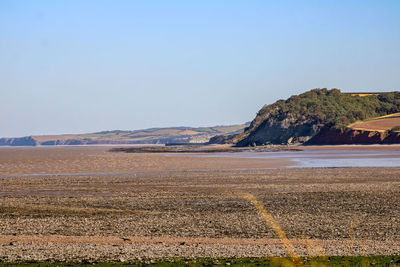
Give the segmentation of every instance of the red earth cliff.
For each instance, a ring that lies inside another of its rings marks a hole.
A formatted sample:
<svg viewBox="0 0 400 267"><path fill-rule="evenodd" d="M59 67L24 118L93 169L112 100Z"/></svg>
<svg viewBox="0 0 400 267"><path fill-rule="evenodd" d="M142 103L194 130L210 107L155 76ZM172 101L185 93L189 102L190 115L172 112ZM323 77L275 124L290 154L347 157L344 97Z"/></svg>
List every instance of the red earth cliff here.
<svg viewBox="0 0 400 267"><path fill-rule="evenodd" d="M384 132L376 131L356 130L348 128L337 129L329 128L323 128L317 135L307 142L307 144L311 145L327 145L350 144L396 144L400 143L400 132L396 132L386 131Z"/></svg>

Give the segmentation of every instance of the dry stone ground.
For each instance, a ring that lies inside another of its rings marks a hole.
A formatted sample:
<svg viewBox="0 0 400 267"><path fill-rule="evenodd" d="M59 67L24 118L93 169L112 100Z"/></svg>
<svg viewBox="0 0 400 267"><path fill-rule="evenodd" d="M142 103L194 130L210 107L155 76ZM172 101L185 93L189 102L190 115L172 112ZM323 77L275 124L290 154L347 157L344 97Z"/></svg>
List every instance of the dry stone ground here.
<svg viewBox="0 0 400 267"><path fill-rule="evenodd" d="M0 261L83 261L127 261L140 258L187 257L253 257L286 255L285 249L274 231L251 204L240 196L244 192L252 194L259 200L281 226L299 255L347 255L400 254L400 168L287 168L265 169L274 164L279 167L288 166L290 162L230 159L183 157L156 155L115 154L107 152L105 148L52 148L47 151L41 149L37 152L7 149L0 150L0 158L7 160L0 162ZM29 170L38 170L37 175Z"/></svg>

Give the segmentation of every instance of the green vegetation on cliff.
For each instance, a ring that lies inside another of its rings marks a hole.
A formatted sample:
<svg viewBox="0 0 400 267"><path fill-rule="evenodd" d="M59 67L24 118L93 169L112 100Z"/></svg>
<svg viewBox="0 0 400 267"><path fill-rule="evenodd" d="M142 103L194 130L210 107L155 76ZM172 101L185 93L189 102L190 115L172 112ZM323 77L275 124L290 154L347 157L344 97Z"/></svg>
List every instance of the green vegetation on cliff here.
<svg viewBox="0 0 400 267"><path fill-rule="evenodd" d="M398 112L400 111L400 92L393 92L361 96L349 93L342 93L337 89L315 89L299 95L293 96L286 100L280 100L271 105L264 106L259 112L257 116L262 116L269 114L274 116L283 117L289 114L295 114L310 117L314 117L318 122L339 128L356 121L385 115Z"/></svg>
<svg viewBox="0 0 400 267"><path fill-rule="evenodd" d="M239 146L258 145L262 144L303 143L308 141L320 132L323 127L327 128L340 129L353 122L398 112L400 111L400 92L376 93L367 93L363 94L351 93L343 93L337 89L333 89L329 90L325 89L314 89L299 95L295 95L286 100L279 100L273 104L264 106L259 112L249 127L245 129L244 133L237 136L234 140Z"/></svg>

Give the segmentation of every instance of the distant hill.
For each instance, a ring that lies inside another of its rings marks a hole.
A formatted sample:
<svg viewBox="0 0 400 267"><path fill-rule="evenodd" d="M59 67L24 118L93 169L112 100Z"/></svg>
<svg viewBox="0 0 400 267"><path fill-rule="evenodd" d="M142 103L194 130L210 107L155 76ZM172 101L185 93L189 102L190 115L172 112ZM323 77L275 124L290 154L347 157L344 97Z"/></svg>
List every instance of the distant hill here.
<svg viewBox="0 0 400 267"><path fill-rule="evenodd" d="M229 141L239 146L265 145L268 144L330 144L353 143L385 143L385 139L389 142L398 142L396 133L388 132L384 135L379 136L379 141L366 138L350 138L351 134L360 135L374 135L376 129L372 129L355 132L350 126L354 126L356 122L400 112L400 92L375 93L343 93L337 89L315 89L299 95L295 95L286 100L280 100L270 105L266 105L260 110L255 118L247 128L241 134L231 137ZM391 130L385 127L384 131ZM376 122L374 126L379 126Z"/></svg>
<svg viewBox="0 0 400 267"><path fill-rule="evenodd" d="M40 145L44 146L61 145L79 145L102 144L156 144L179 143L207 143L211 137L222 134L235 135L244 131L242 130L250 124L246 124L226 126L204 127L195 128L191 127L154 128L141 130L129 131L113 130L115 131L104 131L95 133L81 134L49 135L34 136L15 138L0 138L0 146L35 146Z"/></svg>

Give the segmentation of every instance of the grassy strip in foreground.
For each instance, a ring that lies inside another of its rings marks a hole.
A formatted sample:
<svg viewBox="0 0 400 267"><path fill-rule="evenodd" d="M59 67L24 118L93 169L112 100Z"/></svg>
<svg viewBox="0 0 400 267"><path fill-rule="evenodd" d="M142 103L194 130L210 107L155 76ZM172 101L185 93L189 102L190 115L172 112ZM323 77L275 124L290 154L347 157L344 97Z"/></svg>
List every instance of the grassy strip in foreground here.
<svg viewBox="0 0 400 267"><path fill-rule="evenodd" d="M286 266L296 266L289 258L276 257L271 257L269 258L256 258L208 259L201 258L199 259L176 259L150 260L134 261L130 263L91 263L87 262L79 263L61 263L53 262L31 263L0 263L0 265L10 267L19 266L36 267L59 266L57 267L78 266L98 266L102 267L113 266ZM393 255L389 256L345 256L323 257L315 257L301 258L301 260L305 266L358 266L362 267L367 266L400 266L400 255Z"/></svg>

